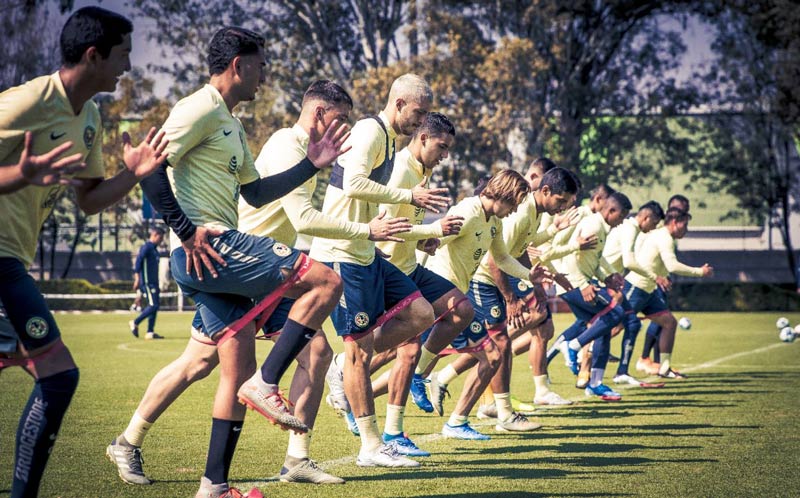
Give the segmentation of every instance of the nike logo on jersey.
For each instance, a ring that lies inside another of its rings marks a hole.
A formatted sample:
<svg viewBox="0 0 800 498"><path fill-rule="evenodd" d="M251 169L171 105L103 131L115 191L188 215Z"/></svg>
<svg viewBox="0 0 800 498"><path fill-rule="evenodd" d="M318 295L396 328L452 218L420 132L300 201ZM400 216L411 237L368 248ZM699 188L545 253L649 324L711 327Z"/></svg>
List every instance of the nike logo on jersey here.
<svg viewBox="0 0 800 498"><path fill-rule="evenodd" d="M55 132L51 132L50 135L51 140L57 140L62 137L66 135L66 132L61 132L63 133L58 134Z"/></svg>
<svg viewBox="0 0 800 498"><path fill-rule="evenodd" d="M223 130L223 134L226 136L229 136L232 132L232 130Z"/></svg>
<svg viewBox="0 0 800 498"><path fill-rule="evenodd" d="M475 232L475 236L478 237L480 237L482 235L482 231L480 232Z"/></svg>

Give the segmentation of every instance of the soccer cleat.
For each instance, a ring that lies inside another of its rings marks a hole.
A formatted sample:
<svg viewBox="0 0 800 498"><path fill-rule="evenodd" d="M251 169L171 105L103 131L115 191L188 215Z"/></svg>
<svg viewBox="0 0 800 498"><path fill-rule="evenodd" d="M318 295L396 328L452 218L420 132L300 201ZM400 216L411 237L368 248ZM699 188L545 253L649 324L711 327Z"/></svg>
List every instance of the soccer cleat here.
<svg viewBox="0 0 800 498"><path fill-rule="evenodd" d="M415 443L408 438L406 434L391 435L383 433L382 438L384 443L393 447L394 450L401 455L412 457L428 457L432 454L417 447Z"/></svg>
<svg viewBox="0 0 800 498"><path fill-rule="evenodd" d="M240 388L237 394L239 402L259 413L284 430L290 429L300 433L307 433L309 430L308 426L290 413L286 406L285 399L280 391L270 393L264 390L249 378Z"/></svg>
<svg viewBox="0 0 800 498"><path fill-rule="evenodd" d="M579 351L576 351L571 348L567 347L567 354L568 362L567 366L569 367L573 374L578 375L580 367L580 363L578 357Z"/></svg>
<svg viewBox="0 0 800 498"><path fill-rule="evenodd" d="M128 323L130 331L134 337L138 338L139 337L138 326L135 322L134 320L130 320Z"/></svg>
<svg viewBox="0 0 800 498"><path fill-rule="evenodd" d="M413 401L423 412L430 413L434 411L433 406L427 396L426 388L426 384L430 383L430 380L424 378L418 374L414 374L411 381L410 392Z"/></svg>
<svg viewBox="0 0 800 498"><path fill-rule="evenodd" d="M485 405L479 405L477 412L477 418L483 420L490 419L494 419L498 417L497 412L496 403Z"/></svg>
<svg viewBox="0 0 800 498"><path fill-rule="evenodd" d="M326 473L318 466L316 462L310 459L304 459L303 462L296 465L290 469L283 467L280 474L280 482L300 483L323 484L343 484L345 481L339 477Z"/></svg>
<svg viewBox="0 0 800 498"><path fill-rule="evenodd" d="M263 498L263 494L256 488L252 488L249 492L243 493L236 488L231 488L227 483L213 484L211 482L208 478L202 476L200 487L194 498Z"/></svg>
<svg viewBox="0 0 800 498"><path fill-rule="evenodd" d="M600 385L593 387L588 385L585 389L585 394L588 396L598 396L601 400L608 401L617 401L621 400L622 396L620 393L614 391L609 387L603 384L598 384Z"/></svg>
<svg viewBox="0 0 800 498"><path fill-rule="evenodd" d="M443 403L446 394L450 398L450 394L447 389L447 385L439 383L435 372L430 375L428 387L430 391L430 400L435 411L439 416L443 416L444 413L443 408Z"/></svg>
<svg viewBox="0 0 800 498"><path fill-rule="evenodd" d="M351 412L351 408L345 394L342 368L337 365L334 359L331 363L326 373L325 379L329 387L330 393L326 399L327 403L340 415Z"/></svg>
<svg viewBox="0 0 800 498"><path fill-rule="evenodd" d="M638 380L627 374L619 374L613 377L613 382L616 384L630 385L633 386L640 387L642 383Z"/></svg>
<svg viewBox="0 0 800 498"><path fill-rule="evenodd" d="M541 424L530 421L525 415L515 412L506 420L498 422L495 427L496 431L509 432L527 432L542 428Z"/></svg>
<svg viewBox="0 0 800 498"><path fill-rule="evenodd" d="M519 399L514 395L510 395L510 399L513 411L527 413L535 411L535 406L532 404L524 402Z"/></svg>
<svg viewBox="0 0 800 498"><path fill-rule="evenodd" d="M573 402L562 397L555 392L549 391L548 393L542 396L538 396L534 398L534 405L541 405L560 406L569 405L573 404Z"/></svg>
<svg viewBox="0 0 800 498"><path fill-rule="evenodd" d="M149 340L160 339L164 339L164 336L162 336L154 332L147 332L144 339Z"/></svg>
<svg viewBox="0 0 800 498"><path fill-rule="evenodd" d="M590 371L583 371L585 372L580 372L577 378L576 383L576 388L580 389L584 389L588 385L590 378Z"/></svg>
<svg viewBox="0 0 800 498"><path fill-rule="evenodd" d="M445 423L442 430L442 434L444 437L464 440L490 440L490 437L475 430L467 423L457 426L452 426L448 423Z"/></svg>
<svg viewBox="0 0 800 498"><path fill-rule="evenodd" d="M360 431L353 415L352 412L346 412L344 418L348 429L352 434L356 436L360 436Z"/></svg>
<svg viewBox="0 0 800 498"><path fill-rule="evenodd" d="M357 458L356 463L359 467L419 467L419 462L408 458L397 452L393 445L384 444L371 451L366 451L362 448Z"/></svg>
<svg viewBox="0 0 800 498"><path fill-rule="evenodd" d="M637 360L636 369L645 373L649 375L657 375L659 368L659 364L655 363L649 358L641 358Z"/></svg>
<svg viewBox="0 0 800 498"><path fill-rule="evenodd" d="M109 460L117 466L119 477L125 482L129 484L148 485L152 484L151 480L147 478L143 472L143 459L140 447L129 445L118 444L116 438L107 446L106 455Z"/></svg>
<svg viewBox="0 0 800 498"><path fill-rule="evenodd" d="M659 377L673 379L685 379L689 378L686 375L674 370L670 368L664 373L663 374L659 372L658 375Z"/></svg>

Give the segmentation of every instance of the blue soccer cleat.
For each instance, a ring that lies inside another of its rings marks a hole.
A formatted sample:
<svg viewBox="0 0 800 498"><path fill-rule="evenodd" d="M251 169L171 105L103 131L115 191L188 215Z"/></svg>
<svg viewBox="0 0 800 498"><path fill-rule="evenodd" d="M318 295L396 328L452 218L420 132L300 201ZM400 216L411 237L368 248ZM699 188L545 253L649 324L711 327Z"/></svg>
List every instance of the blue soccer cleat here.
<svg viewBox="0 0 800 498"><path fill-rule="evenodd" d="M426 389L426 384L430 383L430 380L424 378L418 374L414 374L411 381L410 392L413 401L418 407L418 408L427 413L432 413L434 409L430 400L428 399Z"/></svg>
<svg viewBox="0 0 800 498"><path fill-rule="evenodd" d="M621 400L622 396L620 393L614 391L609 387L603 384L598 384L600 385L594 387L588 386L585 389L585 394L588 396L596 396L605 401L617 401Z"/></svg>
<svg viewBox="0 0 800 498"><path fill-rule="evenodd" d="M396 435L390 435L386 433L383 433L382 438L385 444L392 447L395 451L401 455L412 457L430 457L430 453L421 449L403 433Z"/></svg>
<svg viewBox="0 0 800 498"><path fill-rule="evenodd" d="M472 428L467 422L462 425L456 426L452 426L448 423L443 425L442 433L443 437L466 440L490 440L491 438L487 435L481 433Z"/></svg>
<svg viewBox="0 0 800 498"><path fill-rule="evenodd" d="M573 374L578 375L580 366L578 359L578 353L580 352L568 347L567 350L569 365L568 365Z"/></svg>
<svg viewBox="0 0 800 498"><path fill-rule="evenodd" d="M360 436L360 431L351 410L350 412L346 412L344 418L348 429L352 434L356 436Z"/></svg>

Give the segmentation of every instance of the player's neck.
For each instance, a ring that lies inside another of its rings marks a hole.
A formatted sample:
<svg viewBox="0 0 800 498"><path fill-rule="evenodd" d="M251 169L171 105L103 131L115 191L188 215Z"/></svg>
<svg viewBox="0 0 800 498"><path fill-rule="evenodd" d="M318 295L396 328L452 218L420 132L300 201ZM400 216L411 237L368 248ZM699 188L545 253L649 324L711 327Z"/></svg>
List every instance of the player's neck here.
<svg viewBox="0 0 800 498"><path fill-rule="evenodd" d="M62 67L59 70L59 76L70 104L75 115L79 114L83 108L84 104L94 96L97 92L91 77L81 70L80 66Z"/></svg>
<svg viewBox="0 0 800 498"><path fill-rule="evenodd" d="M481 202L486 221L488 221L493 214L494 216L494 201L485 196L481 195L480 194L479 198Z"/></svg>
<svg viewBox="0 0 800 498"><path fill-rule="evenodd" d="M226 77L225 73L212 75L208 83L212 86L220 93L229 111L232 112L233 108L241 101L235 83L231 79Z"/></svg>
<svg viewBox="0 0 800 498"><path fill-rule="evenodd" d="M423 170L428 169L426 165L422 162L422 143L417 140L412 140L407 147L411 155L416 161L422 165Z"/></svg>
<svg viewBox="0 0 800 498"><path fill-rule="evenodd" d="M389 124L394 130L397 135L401 135L401 131L397 125L397 110L396 106L390 104L386 106L382 112L385 114L388 120Z"/></svg>

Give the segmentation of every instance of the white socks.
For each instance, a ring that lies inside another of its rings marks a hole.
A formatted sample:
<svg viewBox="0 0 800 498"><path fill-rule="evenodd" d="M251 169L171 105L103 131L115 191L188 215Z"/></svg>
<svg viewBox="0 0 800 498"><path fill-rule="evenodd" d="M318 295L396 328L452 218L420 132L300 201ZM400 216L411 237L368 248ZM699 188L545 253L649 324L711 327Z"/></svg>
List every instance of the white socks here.
<svg viewBox="0 0 800 498"><path fill-rule="evenodd" d="M123 436L128 443L137 447L141 447L144 439L153 423L148 422L139 415L137 410L134 414L123 434Z"/></svg>

